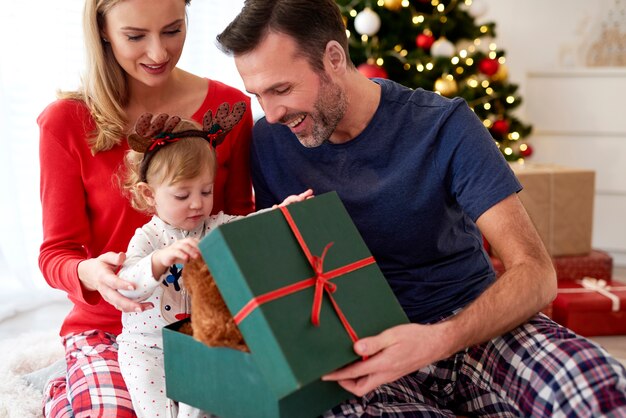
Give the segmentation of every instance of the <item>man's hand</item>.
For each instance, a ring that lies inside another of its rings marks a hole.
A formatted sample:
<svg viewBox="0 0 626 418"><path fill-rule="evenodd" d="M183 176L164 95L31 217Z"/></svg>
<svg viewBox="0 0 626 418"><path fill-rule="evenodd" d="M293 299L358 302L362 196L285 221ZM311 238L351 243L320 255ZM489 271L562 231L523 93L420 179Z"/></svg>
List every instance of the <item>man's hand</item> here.
<svg viewBox="0 0 626 418"><path fill-rule="evenodd" d="M115 273L125 261L125 253L106 252L98 257L82 261L78 266L78 273L80 281L85 289L91 291L97 291L102 297L106 301L118 309L124 312L140 312L144 310L153 308L152 303L142 303L136 302L121 295L117 289L122 289L133 290L134 288L132 284L119 278Z"/></svg>
<svg viewBox="0 0 626 418"><path fill-rule="evenodd" d="M379 386L396 380L436 361L448 357L457 350L451 348L450 339L446 332L446 322L433 325L405 324L393 327L375 336L360 339L354 345L355 352L361 356L368 356L367 360L357 362L322 377L322 380L336 381L346 390L358 396L362 396Z"/></svg>
<svg viewBox="0 0 626 418"><path fill-rule="evenodd" d="M272 207L274 209L280 206L286 206L292 203L300 202L311 198L314 197L313 190L311 189L307 189L307 190L297 195L291 195L287 197L284 201L279 204Z"/></svg>

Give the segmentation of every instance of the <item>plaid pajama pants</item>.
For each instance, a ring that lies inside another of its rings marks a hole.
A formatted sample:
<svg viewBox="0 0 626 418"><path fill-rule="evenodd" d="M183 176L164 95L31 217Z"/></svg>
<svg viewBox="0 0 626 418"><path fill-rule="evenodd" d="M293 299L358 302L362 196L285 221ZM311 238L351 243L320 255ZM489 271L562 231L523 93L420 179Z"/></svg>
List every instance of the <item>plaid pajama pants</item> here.
<svg viewBox="0 0 626 418"><path fill-rule="evenodd" d="M114 335L96 330L65 336L65 344L67 368L67 375L51 380L47 385L44 391L44 417L60 418L83 417L105 417L128 418L135 417L130 397L119 369L118 360L117 344Z"/></svg>
<svg viewBox="0 0 626 418"><path fill-rule="evenodd" d="M494 417L626 417L626 369L598 345L555 323L542 313L509 333L481 345L469 348L396 381L380 387L363 397L347 401L324 414L324 418L344 416L356 417L453 417L460 415Z"/></svg>

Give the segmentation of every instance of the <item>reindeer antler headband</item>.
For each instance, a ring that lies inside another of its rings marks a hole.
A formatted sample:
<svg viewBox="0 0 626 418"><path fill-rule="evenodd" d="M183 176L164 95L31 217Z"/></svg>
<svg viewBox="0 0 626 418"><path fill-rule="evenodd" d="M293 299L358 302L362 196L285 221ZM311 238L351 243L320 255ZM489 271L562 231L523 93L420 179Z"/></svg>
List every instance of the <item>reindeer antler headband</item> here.
<svg viewBox="0 0 626 418"><path fill-rule="evenodd" d="M194 129L177 132L172 132L182 119L178 116L170 116L166 114L160 114L154 118L151 113L145 113L139 117L135 125L135 132L128 137L128 143L131 149L144 154L140 169L141 180L146 182L146 174L151 160L156 153L165 146L185 138L194 137L199 137L208 141L214 148L221 144L230 130L242 119L246 109L246 103L242 101L234 104L231 111L227 102L222 103L218 108L214 118L211 110L207 111L203 119L203 130Z"/></svg>

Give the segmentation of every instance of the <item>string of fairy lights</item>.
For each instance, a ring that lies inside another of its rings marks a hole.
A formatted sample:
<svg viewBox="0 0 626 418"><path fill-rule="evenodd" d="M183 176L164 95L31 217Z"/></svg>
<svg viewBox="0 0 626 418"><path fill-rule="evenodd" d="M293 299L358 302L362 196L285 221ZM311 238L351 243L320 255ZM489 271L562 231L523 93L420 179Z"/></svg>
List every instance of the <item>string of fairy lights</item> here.
<svg viewBox="0 0 626 418"><path fill-rule="evenodd" d="M422 87L447 97L462 96L489 130L506 158L510 160L522 160L532 154L532 148L524 140L530 133L532 128L510 113L522 102L516 93L518 86L509 82L505 56L494 41L495 33L495 23L475 24L487 11L485 0L337 0L343 15L350 44L352 57L359 70L369 77L389 78L413 88Z"/></svg>

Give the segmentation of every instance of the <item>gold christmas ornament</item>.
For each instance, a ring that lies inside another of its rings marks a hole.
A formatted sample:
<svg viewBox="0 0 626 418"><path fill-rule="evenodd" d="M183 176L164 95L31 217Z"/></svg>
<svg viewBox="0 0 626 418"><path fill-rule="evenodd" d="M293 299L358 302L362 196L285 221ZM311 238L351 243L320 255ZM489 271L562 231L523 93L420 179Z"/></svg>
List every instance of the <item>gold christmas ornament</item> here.
<svg viewBox="0 0 626 418"><path fill-rule="evenodd" d="M401 9L402 7L402 0L384 0L384 7L392 11L397 11Z"/></svg>
<svg viewBox="0 0 626 418"><path fill-rule="evenodd" d="M434 86L435 91L446 97L451 97L455 95L458 91L458 85L456 81L451 77L444 75L436 80Z"/></svg>
<svg viewBox="0 0 626 418"><path fill-rule="evenodd" d="M506 81L508 78L508 69L506 65L504 64L500 64L496 73L492 76L491 75L491 80L499 82Z"/></svg>

